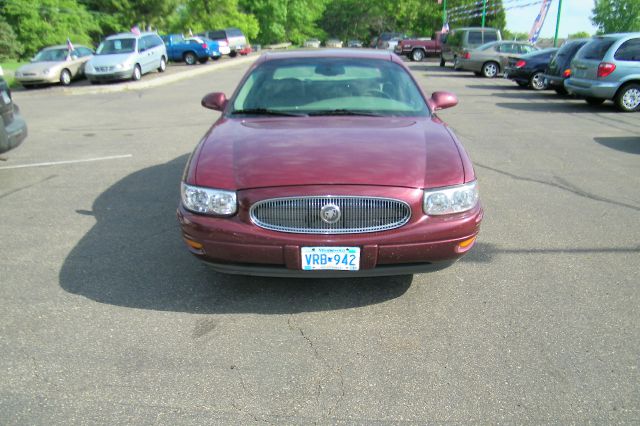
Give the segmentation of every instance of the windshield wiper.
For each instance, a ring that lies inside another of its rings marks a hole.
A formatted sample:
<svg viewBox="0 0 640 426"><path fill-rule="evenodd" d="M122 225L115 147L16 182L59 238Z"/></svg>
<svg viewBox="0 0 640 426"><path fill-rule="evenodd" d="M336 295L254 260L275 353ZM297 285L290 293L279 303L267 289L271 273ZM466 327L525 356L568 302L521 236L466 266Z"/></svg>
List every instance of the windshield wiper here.
<svg viewBox="0 0 640 426"><path fill-rule="evenodd" d="M306 116L306 114L275 110L264 108L251 108L249 109L241 109L232 111L231 114L238 114L259 115L285 116Z"/></svg>
<svg viewBox="0 0 640 426"><path fill-rule="evenodd" d="M333 109L335 110L317 111L309 112L309 116L362 116L381 117L382 115L377 113L362 111L343 109Z"/></svg>

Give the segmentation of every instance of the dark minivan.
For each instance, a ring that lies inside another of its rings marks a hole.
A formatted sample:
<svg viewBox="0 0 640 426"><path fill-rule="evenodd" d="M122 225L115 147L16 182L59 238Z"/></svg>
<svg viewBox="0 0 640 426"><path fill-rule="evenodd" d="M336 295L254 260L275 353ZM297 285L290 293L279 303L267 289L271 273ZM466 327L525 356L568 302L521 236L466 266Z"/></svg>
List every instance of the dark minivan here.
<svg viewBox="0 0 640 426"><path fill-rule="evenodd" d="M573 40L569 40L563 44L551 61L545 72L544 77L547 83L548 88L555 90L557 94L566 96L567 92L564 86L564 80L571 76L570 63L580 48L586 44L591 39L575 39Z"/></svg>

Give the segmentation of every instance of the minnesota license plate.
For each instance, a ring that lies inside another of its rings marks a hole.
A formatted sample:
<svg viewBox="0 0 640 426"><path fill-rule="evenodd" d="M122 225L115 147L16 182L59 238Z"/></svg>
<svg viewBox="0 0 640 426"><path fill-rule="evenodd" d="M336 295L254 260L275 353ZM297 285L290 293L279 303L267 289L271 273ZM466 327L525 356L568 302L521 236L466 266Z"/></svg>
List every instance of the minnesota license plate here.
<svg viewBox="0 0 640 426"><path fill-rule="evenodd" d="M360 260L360 247L301 247L302 267L303 270L340 270L355 271L359 270Z"/></svg>

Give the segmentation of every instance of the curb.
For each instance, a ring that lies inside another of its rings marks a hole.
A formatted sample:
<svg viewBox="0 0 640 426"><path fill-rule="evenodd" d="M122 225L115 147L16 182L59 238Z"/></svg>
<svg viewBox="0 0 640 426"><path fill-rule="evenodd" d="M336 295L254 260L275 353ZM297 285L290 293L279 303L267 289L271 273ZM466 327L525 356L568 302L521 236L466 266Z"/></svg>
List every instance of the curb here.
<svg viewBox="0 0 640 426"><path fill-rule="evenodd" d="M67 87L61 89L62 95L75 95L98 94L142 90L156 87L171 83L232 66L245 64L255 61L259 55L249 55L247 56L213 64L203 67L196 67L195 69L184 71L147 81L141 81L107 85L103 86L90 86L69 88Z"/></svg>

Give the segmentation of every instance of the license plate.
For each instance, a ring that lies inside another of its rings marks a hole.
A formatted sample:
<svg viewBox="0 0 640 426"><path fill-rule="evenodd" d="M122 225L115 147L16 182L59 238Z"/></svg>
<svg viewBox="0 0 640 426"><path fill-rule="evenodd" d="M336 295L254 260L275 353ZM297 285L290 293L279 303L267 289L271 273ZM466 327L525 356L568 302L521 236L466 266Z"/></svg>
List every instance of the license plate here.
<svg viewBox="0 0 640 426"><path fill-rule="evenodd" d="M303 270L340 270L355 271L359 270L360 258L360 247L301 247L302 267Z"/></svg>
<svg viewBox="0 0 640 426"><path fill-rule="evenodd" d="M11 101L6 91L2 91L2 97L4 104L9 104Z"/></svg>

